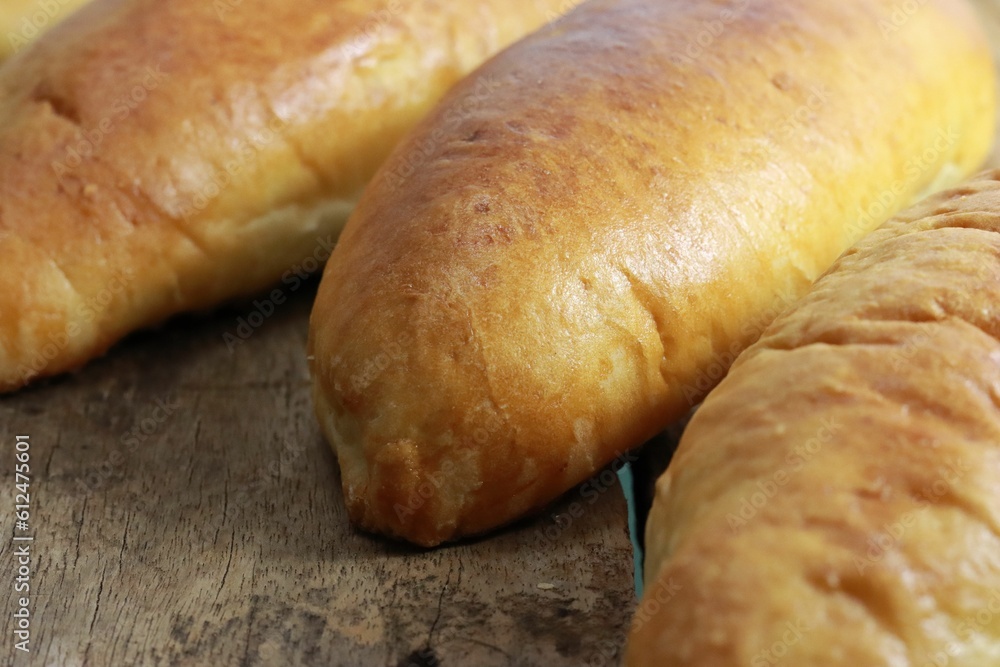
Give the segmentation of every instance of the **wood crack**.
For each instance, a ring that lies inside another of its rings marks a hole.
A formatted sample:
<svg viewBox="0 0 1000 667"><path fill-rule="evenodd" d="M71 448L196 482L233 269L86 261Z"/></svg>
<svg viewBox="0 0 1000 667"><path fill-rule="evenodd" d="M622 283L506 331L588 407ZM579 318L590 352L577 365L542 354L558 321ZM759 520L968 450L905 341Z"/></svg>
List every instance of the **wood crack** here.
<svg viewBox="0 0 1000 667"><path fill-rule="evenodd" d="M103 570L99 584L94 610L88 630L88 635L90 639L87 644L84 652L83 665L89 664L89 655L93 644L94 628L100 610L100 606L106 574L106 565Z"/></svg>
<svg viewBox="0 0 1000 667"><path fill-rule="evenodd" d="M220 584L215 597L214 603L217 603L223 589L227 580L227 578L231 568L235 547L235 530L231 535L230 549L228 558Z"/></svg>
<svg viewBox="0 0 1000 667"><path fill-rule="evenodd" d="M427 649L433 651L433 638L439 622L441 618L443 609L443 600L449 585L453 569L454 568L450 568L446 576L446 580L440 592L439 597L436 614L429 631L426 645Z"/></svg>

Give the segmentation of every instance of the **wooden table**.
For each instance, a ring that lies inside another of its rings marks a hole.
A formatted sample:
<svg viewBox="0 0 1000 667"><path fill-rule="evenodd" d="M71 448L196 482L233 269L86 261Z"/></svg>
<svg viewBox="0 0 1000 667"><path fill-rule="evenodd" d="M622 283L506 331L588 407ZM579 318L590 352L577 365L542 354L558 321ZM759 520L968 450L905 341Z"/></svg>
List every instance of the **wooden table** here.
<svg viewBox="0 0 1000 667"><path fill-rule="evenodd" d="M545 515L488 539L432 551L419 551L354 532L347 522L334 457L320 435L312 410L304 349L312 288L303 288L244 343L231 351L222 338L248 310L240 307L203 319L183 319L160 331L138 335L77 375L0 400L0 440L7 470L12 471L15 435L30 434L32 555L32 654L15 656L17 665L316 665L426 667L437 665L558 665L615 664L634 603L632 558L624 497L616 482L592 504L576 491ZM13 570L13 477L5 471L0 500L4 508L0 558L5 590ZM12 654L11 626L15 595L0 596L0 626L4 626L0 665ZM566 511L574 501L586 510L578 519Z"/></svg>
<svg viewBox="0 0 1000 667"><path fill-rule="evenodd" d="M577 490L545 514L487 539L432 551L418 551L355 532L347 522L334 458L319 434L312 411L303 351L313 285L300 290L243 344L230 349L223 339L251 309L237 306L206 318L179 319L161 331L137 335L80 374L0 399L0 452L2 456L0 577L8 587L16 571L13 506L14 436L30 435L31 495L31 654L13 650L15 592L0 596L0 665L116 666L121 665L294 665L415 667L616 665L635 601L626 508L620 487L612 483L593 504ZM1000 48L1000 0L979 0L985 19ZM577 519L568 510L576 502L585 510ZM1000 167L1000 149L991 162Z"/></svg>

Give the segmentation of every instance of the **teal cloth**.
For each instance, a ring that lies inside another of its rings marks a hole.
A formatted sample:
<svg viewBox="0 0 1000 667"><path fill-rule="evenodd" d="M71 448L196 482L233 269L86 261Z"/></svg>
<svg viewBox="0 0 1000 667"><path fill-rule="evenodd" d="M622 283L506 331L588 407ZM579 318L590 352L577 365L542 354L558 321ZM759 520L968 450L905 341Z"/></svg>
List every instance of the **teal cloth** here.
<svg viewBox="0 0 1000 667"><path fill-rule="evenodd" d="M634 562L634 576L636 595L641 598L643 590L642 571L643 555L637 539L638 534L637 519L635 508L635 501L631 463L626 463L618 471L619 479L627 501L629 515L628 520L629 533L633 548Z"/></svg>

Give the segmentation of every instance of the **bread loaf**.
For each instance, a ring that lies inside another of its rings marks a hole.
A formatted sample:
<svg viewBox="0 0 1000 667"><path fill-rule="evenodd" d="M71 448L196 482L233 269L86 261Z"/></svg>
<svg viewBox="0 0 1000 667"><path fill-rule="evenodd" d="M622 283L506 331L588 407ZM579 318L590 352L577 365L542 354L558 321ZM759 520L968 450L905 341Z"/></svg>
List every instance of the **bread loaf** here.
<svg viewBox="0 0 1000 667"><path fill-rule="evenodd" d="M646 596L632 629L627 665L720 666L779 664L832 667L866 665L978 667L1000 663L1000 326L1000 170L924 202L890 222L847 252L796 307L782 315L740 359L695 415L667 472L661 477L647 528Z"/></svg>
<svg viewBox="0 0 1000 667"><path fill-rule="evenodd" d="M49 32L0 71L0 390L15 389L33 378L72 370L102 352L130 331L155 324L176 313L207 308L269 287L295 266L315 264L334 240L364 184L400 138L457 79L499 48L539 25L562 0L347 0L333 3L321 0L98 0Z"/></svg>
<svg viewBox="0 0 1000 667"><path fill-rule="evenodd" d="M775 312L803 292L847 247L921 192L976 168L990 146L995 106L990 52L967 5L957 0L932 0L889 36L878 23L891 7L888 1L737 0L708 2L625 0L592 0L494 58L453 91L386 162L365 194L326 270L310 324L317 413L339 457L350 516L366 528L428 545L485 531L538 509L679 417L715 382L705 371L750 344ZM477 80L494 82L481 104L467 105Z"/></svg>

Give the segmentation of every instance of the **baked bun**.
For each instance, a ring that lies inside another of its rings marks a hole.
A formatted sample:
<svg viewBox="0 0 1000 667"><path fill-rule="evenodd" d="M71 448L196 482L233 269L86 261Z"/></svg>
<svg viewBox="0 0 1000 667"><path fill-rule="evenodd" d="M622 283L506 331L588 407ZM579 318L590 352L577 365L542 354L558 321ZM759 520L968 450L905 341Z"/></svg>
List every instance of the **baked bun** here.
<svg viewBox="0 0 1000 667"><path fill-rule="evenodd" d="M1000 663L1000 344L1000 170L913 207L849 250L795 307L781 316L739 360L694 416L666 473L661 477L646 532L646 597L634 622L626 661L629 666L719 667L784 664L808 667L891 665L978 667Z"/></svg>
<svg viewBox="0 0 1000 667"><path fill-rule="evenodd" d="M930 0L889 38L879 24L893 6L888 0L767 0L723 2L592 0L489 61L456 88L395 152L369 186L324 274L310 325L317 414L339 458L350 516L363 528L427 545L481 533L537 510L680 417L711 388L735 356L847 248L921 193L976 169L990 146L994 121L994 71L988 46L968 6L957 0Z"/></svg>
<svg viewBox="0 0 1000 667"><path fill-rule="evenodd" d="M362 188L399 139L454 82L499 48L541 24L564 0L355 0L331 3L327 0L97 0L46 34L0 71L0 390L16 389L32 379L74 369L103 352L127 333L159 323L177 312L210 308L225 300L256 293L325 258Z"/></svg>

